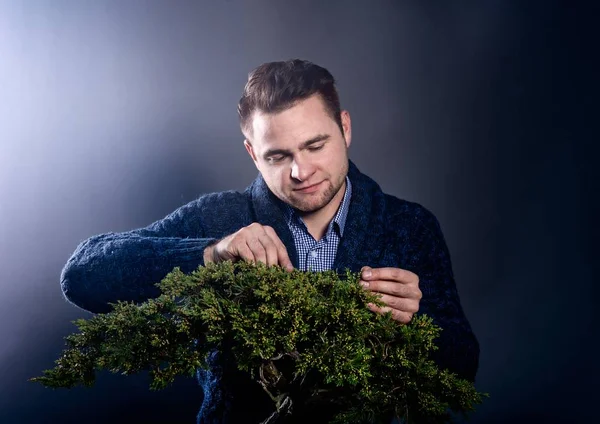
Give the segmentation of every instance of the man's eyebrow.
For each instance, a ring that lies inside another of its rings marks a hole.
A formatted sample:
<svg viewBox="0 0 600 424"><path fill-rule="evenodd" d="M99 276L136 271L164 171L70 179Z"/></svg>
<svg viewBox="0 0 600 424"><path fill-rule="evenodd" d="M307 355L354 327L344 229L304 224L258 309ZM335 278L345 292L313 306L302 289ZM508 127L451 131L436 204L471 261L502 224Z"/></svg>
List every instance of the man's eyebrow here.
<svg viewBox="0 0 600 424"><path fill-rule="evenodd" d="M312 138L303 142L300 147L300 151L312 145L330 138L330 134L320 134ZM291 151L286 149L268 149L263 155L264 158L268 158L268 157L281 154L282 155L287 155L291 154Z"/></svg>

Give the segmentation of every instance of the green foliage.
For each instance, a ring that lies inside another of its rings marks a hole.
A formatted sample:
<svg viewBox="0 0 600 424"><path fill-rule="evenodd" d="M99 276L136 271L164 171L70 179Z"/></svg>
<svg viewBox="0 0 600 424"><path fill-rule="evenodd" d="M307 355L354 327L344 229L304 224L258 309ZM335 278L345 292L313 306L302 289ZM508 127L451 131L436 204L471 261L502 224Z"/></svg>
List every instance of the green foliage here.
<svg viewBox="0 0 600 424"><path fill-rule="evenodd" d="M451 414L466 414L487 395L477 392L472 384L445 370L440 370L428 355L436 347L434 342L440 331L426 315L416 315L408 325L401 325L392 319L390 314L375 314L365 307L368 302L382 305L377 297L360 286L358 274L351 273L286 271L281 268L240 262L225 262L200 267L191 274L184 274L177 268L160 282L161 296L138 305L124 302L116 303L112 312L75 322L80 332L66 337L67 347L53 369L44 371L44 376L31 379L49 387L92 386L98 369L127 375L150 370L151 389L163 389L179 375L193 375L198 367L205 366L204 359L213 348L228 349L240 369L249 373L273 399L276 412L264 422L283 422L292 405L335 404L340 412L334 423L389 423L392 414L408 422L451 422Z"/></svg>

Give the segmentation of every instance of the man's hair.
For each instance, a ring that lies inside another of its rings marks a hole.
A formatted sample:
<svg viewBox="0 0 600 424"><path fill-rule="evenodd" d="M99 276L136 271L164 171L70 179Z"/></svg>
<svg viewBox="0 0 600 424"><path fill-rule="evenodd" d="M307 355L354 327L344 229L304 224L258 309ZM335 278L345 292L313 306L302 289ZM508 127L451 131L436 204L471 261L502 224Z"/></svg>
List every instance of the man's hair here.
<svg viewBox="0 0 600 424"><path fill-rule="evenodd" d="M250 72L241 98L238 104L238 111L241 129L246 137L251 133L251 120L255 111L266 113L278 113L290 108L299 102L315 94L319 94L328 113L337 124L343 134L339 97L335 85L335 79L328 70L309 61L297 59L264 63Z"/></svg>

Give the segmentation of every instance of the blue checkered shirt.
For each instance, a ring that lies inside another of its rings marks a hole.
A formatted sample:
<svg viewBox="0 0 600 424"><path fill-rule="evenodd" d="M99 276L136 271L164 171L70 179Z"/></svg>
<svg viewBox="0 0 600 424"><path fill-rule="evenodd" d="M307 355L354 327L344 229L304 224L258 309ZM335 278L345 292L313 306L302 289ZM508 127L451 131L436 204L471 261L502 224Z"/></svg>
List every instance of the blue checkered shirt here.
<svg viewBox="0 0 600 424"><path fill-rule="evenodd" d="M321 271L330 270L333 266L338 246L344 231L344 227L349 207L352 190L352 186L348 177L346 177L346 187L343 199L334 218L329 224L325 235L318 242L312 237L302 219L291 206L285 204L285 209L288 227L290 228L299 257L299 269L303 271L311 270L314 271Z"/></svg>

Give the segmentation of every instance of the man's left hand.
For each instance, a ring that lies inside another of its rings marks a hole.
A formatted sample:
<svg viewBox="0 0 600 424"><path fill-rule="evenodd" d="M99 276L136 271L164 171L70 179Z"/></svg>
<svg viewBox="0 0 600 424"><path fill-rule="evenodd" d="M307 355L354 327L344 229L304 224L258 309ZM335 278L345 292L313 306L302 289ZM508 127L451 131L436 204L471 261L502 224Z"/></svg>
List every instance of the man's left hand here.
<svg viewBox="0 0 600 424"><path fill-rule="evenodd" d="M413 316L419 309L419 304L423 294L419 288L419 277L415 274L407 270L392 267L382 268L372 268L364 266L361 271L361 285L366 289L376 293L381 294L380 300L388 306L383 307L379 307L373 304L368 305L370 310L380 313L391 312L393 319L405 324L409 322Z"/></svg>

